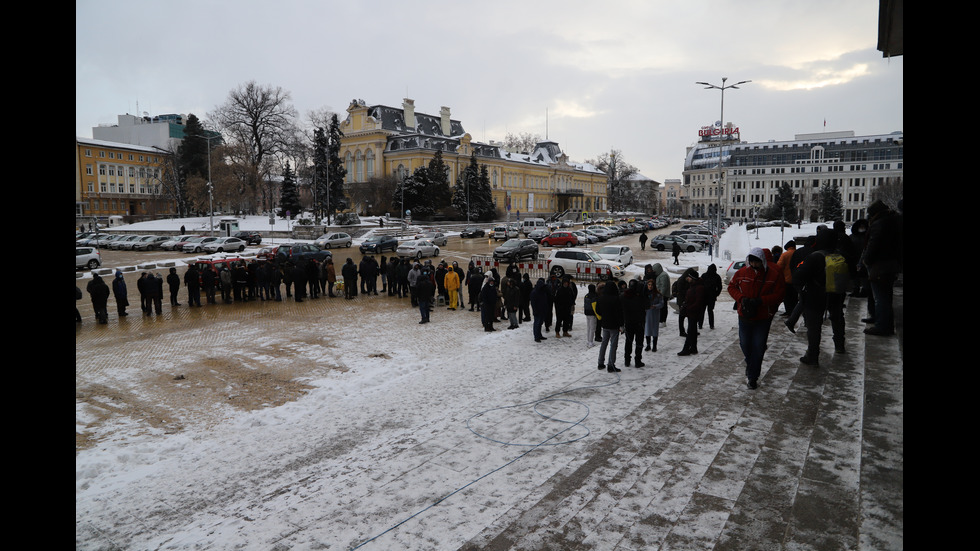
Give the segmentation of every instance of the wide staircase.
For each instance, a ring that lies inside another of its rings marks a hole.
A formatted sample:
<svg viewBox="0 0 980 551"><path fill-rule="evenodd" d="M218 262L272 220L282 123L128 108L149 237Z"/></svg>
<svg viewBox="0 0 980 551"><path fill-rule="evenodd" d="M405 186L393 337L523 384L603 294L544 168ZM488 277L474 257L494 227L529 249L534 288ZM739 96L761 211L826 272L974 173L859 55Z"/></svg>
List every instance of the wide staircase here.
<svg viewBox="0 0 980 551"><path fill-rule="evenodd" d="M798 362L806 346L804 326L790 334L780 316L774 320L759 390L745 389L743 356L738 346L737 329L710 333L706 327L696 364L673 384L646 397L601 438L588 446L580 455L462 549L619 549L808 550L903 549L903 337L875 337L863 335L864 299L849 299L846 315L846 354L834 354L829 321L824 323L820 368ZM901 312L902 288L896 288L896 312ZM676 333L676 317L671 316L666 330ZM674 354L676 350L662 350L656 354Z"/></svg>

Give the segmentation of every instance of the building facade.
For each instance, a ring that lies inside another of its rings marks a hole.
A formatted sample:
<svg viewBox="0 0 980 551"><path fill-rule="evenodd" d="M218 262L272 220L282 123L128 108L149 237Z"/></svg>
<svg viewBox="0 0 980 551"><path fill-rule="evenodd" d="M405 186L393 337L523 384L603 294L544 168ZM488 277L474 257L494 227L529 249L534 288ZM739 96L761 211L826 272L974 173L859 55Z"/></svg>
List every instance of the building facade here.
<svg viewBox="0 0 980 551"><path fill-rule="evenodd" d="M705 139L688 149L683 176L687 197L682 203L683 215L695 217L715 217L720 207L724 218L751 218L757 210L773 202L783 184L787 184L793 192L798 210L797 217L806 220L816 220L819 212L819 193L824 185L837 186L841 193L845 223L866 217L866 209L876 188L887 183L901 181L904 172L903 153L903 132L856 137L852 131L795 135L794 140L749 143L732 140Z"/></svg>
<svg viewBox="0 0 980 551"><path fill-rule="evenodd" d="M469 164L471 155L475 155L479 164L487 166L495 206L509 217L520 215L542 217L565 213L573 215L606 213L606 174L590 164L572 162L555 141L539 142L531 153L508 152L501 144L474 142L458 120L452 120L449 107L442 107L438 116L415 112L414 100L406 98L400 108L381 105L368 106L361 100L353 100L347 109L348 115L341 125L342 137L340 154L347 170L346 185L351 188L377 177L392 176L400 180L429 163L438 150L449 169L449 180L453 186L457 177Z"/></svg>
<svg viewBox="0 0 980 551"><path fill-rule="evenodd" d="M165 162L165 153L157 148L76 137L76 219L87 224L94 218L105 224L111 216L151 216L173 212L173 202L164 197L161 180Z"/></svg>
<svg viewBox="0 0 980 551"><path fill-rule="evenodd" d="M93 139L104 141L158 148L162 150L174 150L184 136L184 126L185 116L178 114L169 114L153 116L137 116L126 114L117 116L117 125L102 125L92 128Z"/></svg>

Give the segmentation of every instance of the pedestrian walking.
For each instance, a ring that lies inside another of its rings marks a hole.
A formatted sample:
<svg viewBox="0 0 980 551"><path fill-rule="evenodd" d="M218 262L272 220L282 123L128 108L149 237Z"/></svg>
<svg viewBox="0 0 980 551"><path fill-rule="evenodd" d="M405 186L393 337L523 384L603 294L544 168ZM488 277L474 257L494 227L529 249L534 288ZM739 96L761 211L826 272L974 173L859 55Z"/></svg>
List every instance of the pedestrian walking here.
<svg viewBox="0 0 980 551"><path fill-rule="evenodd" d="M745 370L747 387L752 390L757 388L772 320L783 298L785 283L784 277L777 269L768 267L765 253L762 248L752 248L746 259L746 265L739 269L729 282L728 291L735 302L738 314L739 332L739 342L746 364Z"/></svg>

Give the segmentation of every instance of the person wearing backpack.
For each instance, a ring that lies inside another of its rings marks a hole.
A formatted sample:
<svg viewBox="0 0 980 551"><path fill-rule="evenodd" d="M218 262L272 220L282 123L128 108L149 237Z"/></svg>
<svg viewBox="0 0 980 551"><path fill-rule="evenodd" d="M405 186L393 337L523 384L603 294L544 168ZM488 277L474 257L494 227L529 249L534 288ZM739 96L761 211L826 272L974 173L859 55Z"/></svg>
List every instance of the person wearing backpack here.
<svg viewBox="0 0 980 551"><path fill-rule="evenodd" d="M837 251L837 235L832 229L821 229L817 234L813 252L807 256L794 275L794 279L799 278L802 288L803 315L806 323L808 347L806 353L799 359L803 364L819 367L819 351L824 313L828 312L831 322L835 352L844 354L844 317L843 313L844 299L849 286L848 275L851 271L844 256Z"/></svg>

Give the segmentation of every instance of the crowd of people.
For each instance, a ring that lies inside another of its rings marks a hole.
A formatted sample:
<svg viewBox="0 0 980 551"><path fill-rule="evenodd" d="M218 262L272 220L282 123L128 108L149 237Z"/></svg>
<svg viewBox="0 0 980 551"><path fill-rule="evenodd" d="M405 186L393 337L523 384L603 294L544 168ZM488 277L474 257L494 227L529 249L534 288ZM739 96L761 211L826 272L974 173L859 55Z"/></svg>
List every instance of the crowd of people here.
<svg viewBox="0 0 980 551"><path fill-rule="evenodd" d="M571 338L575 309L581 307L586 319L585 347L599 346L598 369L618 373L617 357L620 334L625 336L623 366L644 367L643 352L656 352L660 329L666 327L669 299L677 300L678 334L685 339L679 357L698 353L698 336L706 320L711 330L715 326L714 306L724 287L716 266L712 263L702 275L690 267L673 283L660 263L646 264L642 277L627 281L614 278L589 285L581 303L578 298L579 288L568 275L536 278L535 283L512 262L502 276L495 267L485 271L471 262L465 271L455 262L380 257L380 263L370 254L357 263L347 257L338 278L332 259L281 263L260 259L234 262L217 268L189 266L182 277L171 267L165 281L159 273L141 272L137 284L143 315L161 314L165 285L173 308L179 306L179 291L183 282L190 307L200 307L202 293L207 304L216 304L219 292L223 303L275 300L295 299L343 296L349 300L361 295L379 295L407 299L420 313L419 325L429 323L435 307L479 312L484 331L496 331L494 324L506 321L508 330L518 329L523 322L531 322L534 342L542 343L554 327L554 338ZM856 221L848 235L842 221L822 227L802 245L789 240L784 247L753 248L726 288L737 309L739 343L745 359L746 387L757 388L772 322L782 304L786 327L794 332L801 317L806 327L807 348L800 362L818 367L823 316L829 317L836 353L845 353L844 332L845 295L868 299L867 335L893 335L892 287L902 268L902 215L876 200L868 209L869 219ZM110 286L95 272L87 287L98 323L107 324L109 295L115 298L118 316L127 316L128 292L123 273L117 270ZM76 286L76 301L83 297ZM76 307L76 322L82 319Z"/></svg>

